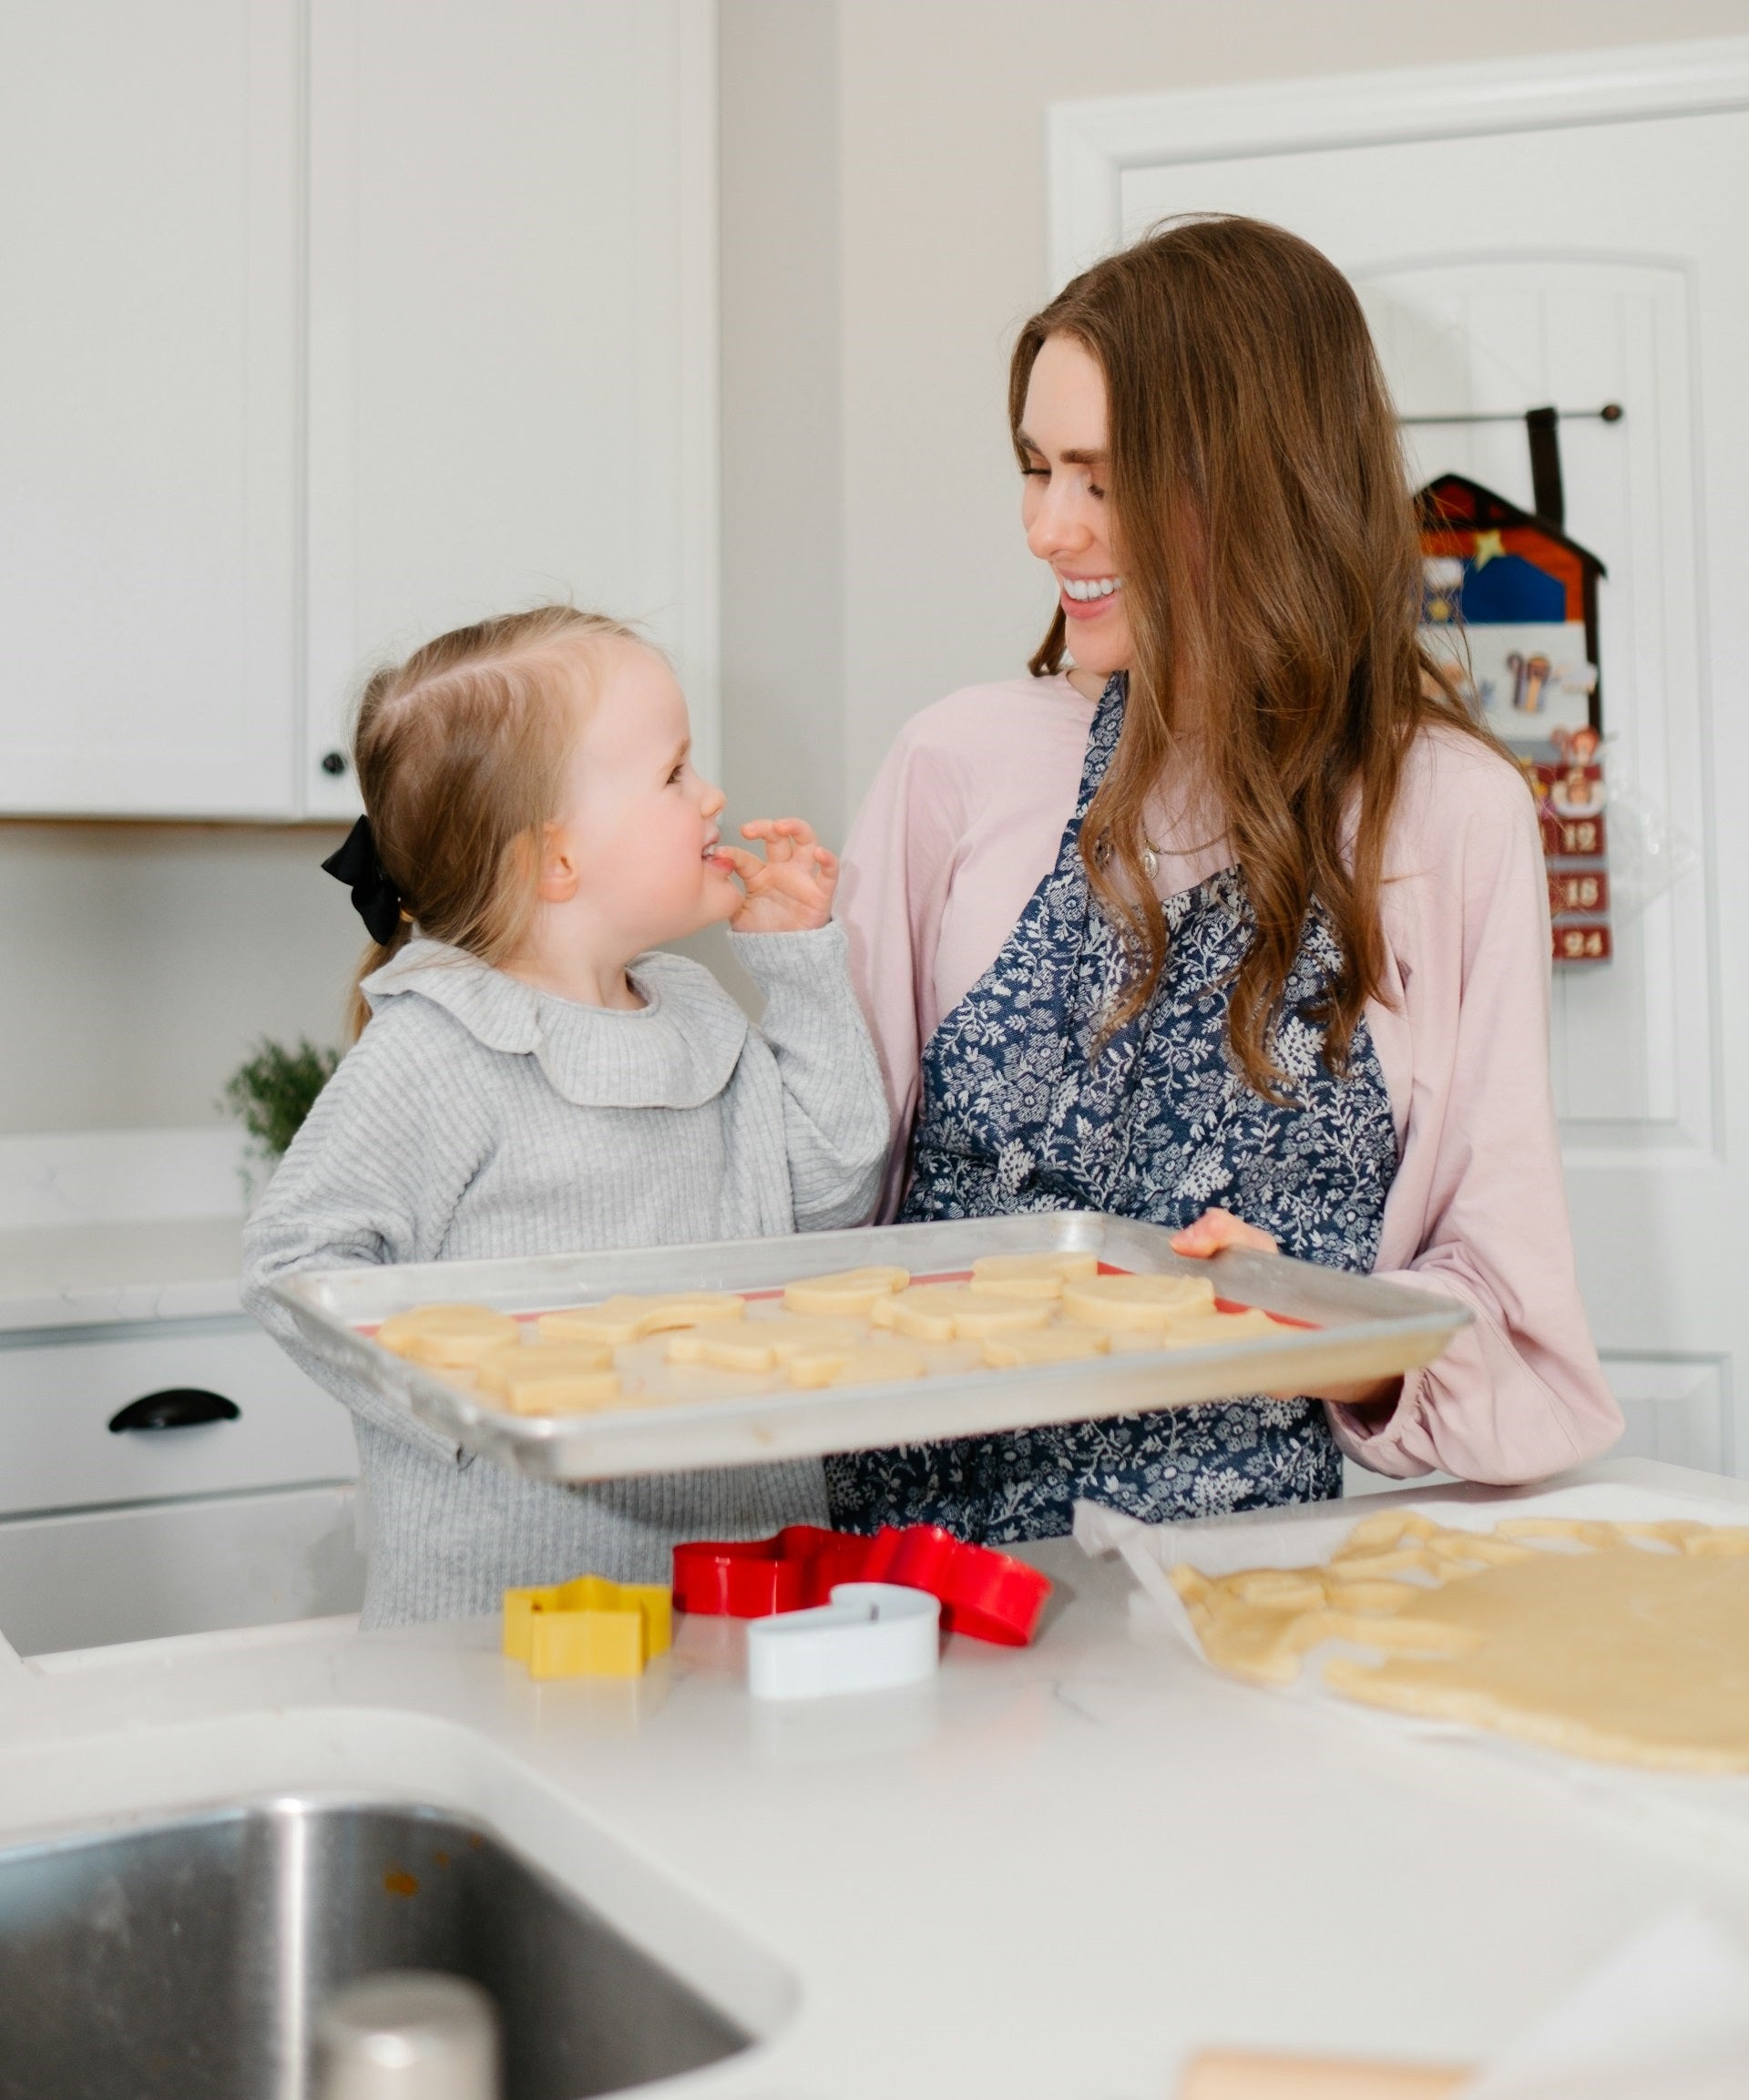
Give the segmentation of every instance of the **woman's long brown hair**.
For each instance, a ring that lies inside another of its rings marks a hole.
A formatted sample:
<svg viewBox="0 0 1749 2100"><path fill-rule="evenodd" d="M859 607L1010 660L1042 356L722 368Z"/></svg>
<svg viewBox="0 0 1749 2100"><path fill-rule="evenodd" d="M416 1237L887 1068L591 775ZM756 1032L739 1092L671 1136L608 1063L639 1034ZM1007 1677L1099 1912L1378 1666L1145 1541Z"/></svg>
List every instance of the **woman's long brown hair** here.
<svg viewBox="0 0 1749 2100"><path fill-rule="evenodd" d="M1346 280L1316 249L1281 229L1244 218L1172 220L1083 273L1023 327L1012 356L1008 407L1018 453L1032 364L1048 337L1071 337L1101 366L1109 402L1107 495L1135 653L1121 740L1080 834L1089 884L1130 948L1134 967L1112 1030L1149 1003L1167 957L1165 917L1143 866L1144 810L1188 746L1219 809L1255 916L1255 935L1232 985L1228 1026L1232 1052L1253 1089L1276 1101L1292 1093L1272 1050L1284 994L1314 900L1327 916L1344 958L1323 1002L1307 1015L1325 1028L1326 1066L1344 1071L1365 1001L1384 996L1386 961L1379 911L1384 846L1412 738L1434 722L1486 739L1418 642L1422 553L1396 421L1361 308ZM1060 671L1067 650L1061 607L1029 667L1036 676ZM1187 673L1200 690L1202 728L1192 743L1181 724L1178 693Z"/></svg>

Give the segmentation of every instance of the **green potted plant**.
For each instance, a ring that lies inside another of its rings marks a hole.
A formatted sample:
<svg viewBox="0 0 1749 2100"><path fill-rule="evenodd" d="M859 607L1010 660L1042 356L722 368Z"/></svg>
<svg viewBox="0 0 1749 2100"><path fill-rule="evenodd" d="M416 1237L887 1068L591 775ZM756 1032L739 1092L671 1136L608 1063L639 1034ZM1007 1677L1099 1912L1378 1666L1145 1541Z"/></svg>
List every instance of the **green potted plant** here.
<svg viewBox="0 0 1749 2100"><path fill-rule="evenodd" d="M263 1037L250 1058L226 1081L222 1104L241 1121L251 1141L251 1162L245 1169L245 1183L251 1193L266 1182L306 1118L315 1100L339 1063L340 1052L301 1039L294 1049Z"/></svg>

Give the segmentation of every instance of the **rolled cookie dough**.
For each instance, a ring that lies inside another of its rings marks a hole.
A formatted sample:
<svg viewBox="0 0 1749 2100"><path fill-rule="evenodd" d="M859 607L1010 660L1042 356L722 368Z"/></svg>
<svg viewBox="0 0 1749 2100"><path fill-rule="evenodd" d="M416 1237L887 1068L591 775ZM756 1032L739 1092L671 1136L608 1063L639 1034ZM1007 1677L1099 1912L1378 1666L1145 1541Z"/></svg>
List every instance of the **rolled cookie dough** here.
<svg viewBox="0 0 1749 2100"><path fill-rule="evenodd" d="M861 1322L823 1318L803 1318L782 1312L774 1316L739 1323L714 1323L673 1334L667 1345L666 1357L670 1365L700 1363L737 1371L763 1372L788 1362L800 1352L855 1345L866 1339L866 1331Z"/></svg>
<svg viewBox="0 0 1749 2100"><path fill-rule="evenodd" d="M1093 1327L1068 1327L1060 1326L992 1337L982 1344L983 1363L996 1368L1024 1368L1082 1360L1110 1352L1110 1334Z"/></svg>
<svg viewBox="0 0 1749 2100"><path fill-rule="evenodd" d="M1248 1338L1264 1338L1282 1335L1290 1331L1261 1310L1247 1308L1232 1314L1212 1309L1173 1319L1157 1338L1156 1347L1168 1350L1224 1345Z"/></svg>
<svg viewBox="0 0 1749 2100"><path fill-rule="evenodd" d="M972 1285L979 1290L1025 1299L1059 1299L1068 1280L1098 1275L1098 1256L1089 1250L1056 1253L994 1255L977 1258L972 1265Z"/></svg>
<svg viewBox="0 0 1749 2100"><path fill-rule="evenodd" d="M595 1373L614 1368L613 1351L605 1345L591 1343L515 1342L495 1347L478 1360L477 1381L480 1390L490 1393L509 1392L517 1382L531 1378L547 1378Z"/></svg>
<svg viewBox="0 0 1749 2100"><path fill-rule="evenodd" d="M495 1404L518 1415L555 1415L591 1411L618 1404L623 1398L622 1380L614 1369L561 1371L536 1367L508 1375L503 1385L489 1395ZM531 1349L526 1353L533 1357L540 1353Z"/></svg>
<svg viewBox="0 0 1749 2100"><path fill-rule="evenodd" d="M617 1346L631 1343L651 1334L717 1321L741 1320L746 1313L745 1300L735 1293L686 1292L639 1296L620 1295L593 1306L542 1314L537 1324L543 1341L578 1341Z"/></svg>
<svg viewBox="0 0 1749 2100"><path fill-rule="evenodd" d="M477 1388L493 1404L509 1412L526 1415L545 1415L588 1411L615 1402L622 1396L622 1381L613 1367L612 1351L601 1344L538 1342L505 1344L481 1357L477 1370Z"/></svg>
<svg viewBox="0 0 1749 2100"><path fill-rule="evenodd" d="M430 1304L389 1316L377 1328L375 1338L382 1347L417 1363L449 1368L476 1366L489 1352L519 1340L521 1331L517 1321L504 1314L473 1304Z"/></svg>
<svg viewBox="0 0 1749 2100"><path fill-rule="evenodd" d="M909 1272L901 1267L881 1265L796 1280L786 1286L782 1296L786 1309L799 1315L867 1318L877 1301L909 1285Z"/></svg>
<svg viewBox="0 0 1749 2100"><path fill-rule="evenodd" d="M962 1283L915 1286L876 1303L871 1315L874 1324L914 1339L938 1342L987 1338L994 1335L1043 1327L1055 1310L1049 1299L1001 1296Z"/></svg>
<svg viewBox="0 0 1749 2100"><path fill-rule="evenodd" d="M1292 1682L1305 1651L1332 1637L1385 1651L1378 1664L1336 1655L1325 1664L1323 1683L1345 1697L1406 1714L1464 1723L1596 1760L1700 1773L1749 1771L1749 1531L1685 1524L1611 1524L1546 1518L1503 1521L1490 1534L1443 1530L1422 1516L1385 1512L1360 1524L1325 1568L1249 1570L1214 1579L1181 1565L1171 1575L1211 1662L1264 1683Z"/></svg>
<svg viewBox="0 0 1749 2100"><path fill-rule="evenodd" d="M1118 1274L1074 1279L1065 1284L1062 1297L1064 1314L1070 1318L1109 1327L1161 1328L1192 1315L1214 1313L1215 1296L1212 1285L1206 1277L1146 1274Z"/></svg>
<svg viewBox="0 0 1749 2100"><path fill-rule="evenodd" d="M924 1377L927 1367L921 1352L892 1341L874 1341L851 1347L798 1353L789 1363L790 1381L798 1388L873 1385Z"/></svg>

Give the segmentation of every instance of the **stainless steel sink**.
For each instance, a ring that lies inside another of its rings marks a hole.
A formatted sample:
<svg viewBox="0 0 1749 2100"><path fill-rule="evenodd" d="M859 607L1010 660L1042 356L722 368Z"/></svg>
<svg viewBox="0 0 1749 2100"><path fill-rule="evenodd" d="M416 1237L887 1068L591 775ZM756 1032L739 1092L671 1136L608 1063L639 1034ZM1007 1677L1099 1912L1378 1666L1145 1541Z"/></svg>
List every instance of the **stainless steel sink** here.
<svg viewBox="0 0 1749 2100"><path fill-rule="evenodd" d="M493 1994L503 2023L507 2100L568 2100L620 2090L726 2058L752 2038L588 1908L489 1835L445 1812L397 1806L286 1798L121 1832L102 1832L0 1851L0 2097L17 2100L299 2100L310 2091L309 2044L315 2011L339 1985L384 1968L429 1968L471 1977Z"/></svg>

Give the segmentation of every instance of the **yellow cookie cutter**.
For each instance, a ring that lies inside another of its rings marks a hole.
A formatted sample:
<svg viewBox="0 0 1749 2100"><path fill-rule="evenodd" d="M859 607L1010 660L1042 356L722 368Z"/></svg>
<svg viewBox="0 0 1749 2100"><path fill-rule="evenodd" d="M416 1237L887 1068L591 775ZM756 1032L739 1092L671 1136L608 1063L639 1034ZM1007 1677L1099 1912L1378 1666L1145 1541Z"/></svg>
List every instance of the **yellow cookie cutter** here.
<svg viewBox="0 0 1749 2100"><path fill-rule="evenodd" d="M545 1587L509 1589L504 1593L503 1653L524 1663L535 1679L580 1675L640 1676L651 1657L668 1651L672 1640L672 1593L667 1585L621 1584L593 1575L585 1575L567 1583Z"/></svg>

